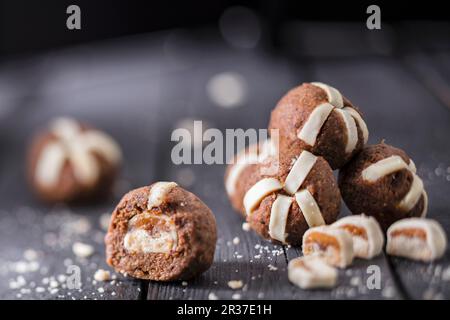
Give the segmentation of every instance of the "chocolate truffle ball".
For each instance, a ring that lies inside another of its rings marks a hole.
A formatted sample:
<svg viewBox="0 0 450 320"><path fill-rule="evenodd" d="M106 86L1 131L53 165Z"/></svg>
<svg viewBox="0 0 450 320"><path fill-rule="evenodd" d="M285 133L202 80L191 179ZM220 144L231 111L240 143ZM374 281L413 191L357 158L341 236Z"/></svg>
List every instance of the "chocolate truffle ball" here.
<svg viewBox="0 0 450 320"><path fill-rule="evenodd" d="M52 121L46 129L36 134L30 146L28 157L28 167L30 183L35 192L42 200L53 203L58 202L72 202L94 200L106 196L112 189L122 158L120 147L108 134L70 118L57 118Z"/></svg>
<svg viewBox="0 0 450 320"><path fill-rule="evenodd" d="M314 82L304 84L289 91L278 103L276 107L272 112L268 129L279 129L280 150L298 154L303 149L325 158L333 169L337 169L343 166L354 155L360 151L368 140L368 130L359 109L355 106L336 89L326 84Z"/></svg>
<svg viewBox="0 0 450 320"><path fill-rule="evenodd" d="M368 146L339 171L339 185L344 201L353 214L364 214L375 217L385 231L394 221L411 217L422 217L426 215L427 209L427 197L422 180L418 177L414 163L404 151L384 143Z"/></svg>
<svg viewBox="0 0 450 320"><path fill-rule="evenodd" d="M136 278L160 281L185 280L200 274L209 268L213 261L217 237L215 218L211 211L198 197L178 186L173 182L157 182L148 187L144 187L131 191L123 197L113 213L108 232L105 238L107 262L118 272L125 273Z"/></svg>
<svg viewBox="0 0 450 320"><path fill-rule="evenodd" d="M229 199L234 209L244 217L246 216L244 207L243 206L243 198L245 193L244 188L247 181L253 181L256 177L252 173L251 167L256 164L261 163L271 156L275 156L277 153L277 144L269 139L257 144L252 145L240 151L232 160L229 164L225 173L225 188Z"/></svg>
<svg viewBox="0 0 450 320"><path fill-rule="evenodd" d="M309 228L334 222L339 214L341 202L340 193L332 171L328 163L321 157L316 156L304 149L298 155L288 155L284 154L269 157L262 163L250 166L248 176L252 177L245 180L243 204L250 227L263 237L277 243L296 245L301 245L303 233Z"/></svg>

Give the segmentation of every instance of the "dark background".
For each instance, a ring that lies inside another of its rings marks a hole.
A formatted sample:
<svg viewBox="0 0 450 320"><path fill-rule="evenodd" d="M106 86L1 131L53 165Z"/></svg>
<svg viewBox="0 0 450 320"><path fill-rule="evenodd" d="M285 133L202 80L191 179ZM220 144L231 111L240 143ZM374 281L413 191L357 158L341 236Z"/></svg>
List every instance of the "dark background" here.
<svg viewBox="0 0 450 320"><path fill-rule="evenodd" d="M258 1L203 0L191 1L180 1L168 0L164 1L114 0L43 0L37 1L15 0L0 0L0 56L7 57L17 54L25 54L78 43L153 31L177 28L195 28L206 25L215 25L225 9L230 6L241 5L254 9L261 17L267 30L265 45L279 45L279 29L289 20L320 21L359 21L364 22L367 16L365 12L368 5L376 4L382 7L382 21L393 23L406 20L449 20L449 14L444 1L310 1L293 0L285 1L268 0ZM80 5L82 15L82 30L74 32L65 27L67 18L66 9L70 4Z"/></svg>

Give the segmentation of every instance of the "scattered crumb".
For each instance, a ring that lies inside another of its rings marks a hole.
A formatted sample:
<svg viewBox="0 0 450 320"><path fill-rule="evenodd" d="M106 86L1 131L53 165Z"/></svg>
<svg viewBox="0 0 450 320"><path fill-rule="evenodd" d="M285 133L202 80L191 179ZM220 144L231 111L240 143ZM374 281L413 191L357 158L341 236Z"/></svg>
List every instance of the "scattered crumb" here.
<svg viewBox="0 0 450 320"><path fill-rule="evenodd" d="M237 245L241 242L240 241L239 237L235 237L233 240L233 244L236 245Z"/></svg>
<svg viewBox="0 0 450 320"><path fill-rule="evenodd" d="M242 294L236 293L232 295L232 299L235 300L240 300L242 296L240 295Z"/></svg>
<svg viewBox="0 0 450 320"><path fill-rule="evenodd" d="M82 243L80 242L75 242L72 247L72 249L74 253L77 257L84 258L91 256L94 252L94 248L91 245Z"/></svg>
<svg viewBox="0 0 450 320"><path fill-rule="evenodd" d="M182 283L182 286L187 286L188 284L188 282L186 281L182 281L181 285Z"/></svg>
<svg viewBox="0 0 450 320"><path fill-rule="evenodd" d="M208 296L208 299L211 300L218 300L218 297L215 293L211 292L210 292Z"/></svg>
<svg viewBox="0 0 450 320"><path fill-rule="evenodd" d="M60 283L64 283L65 282L67 278L66 275L62 274L61 274L59 275L58 275L57 279Z"/></svg>
<svg viewBox="0 0 450 320"><path fill-rule="evenodd" d="M353 286L359 286L361 283L361 278L357 277L359 276L355 276L351 278L350 281L350 285Z"/></svg>
<svg viewBox="0 0 450 320"><path fill-rule="evenodd" d="M279 269L271 264L270 265L269 263L268 268L270 271L275 271Z"/></svg>
<svg viewBox="0 0 450 320"><path fill-rule="evenodd" d="M99 282L103 281L107 281L110 280L111 276L110 277L110 272L106 270L100 269L99 269L95 272L94 277L95 281L99 281Z"/></svg>
<svg viewBox="0 0 450 320"><path fill-rule="evenodd" d="M12 289L17 289L23 287L25 284L26 286L26 281L24 277L23 276L19 276L15 279L10 280L9 284L9 288Z"/></svg>
<svg viewBox="0 0 450 320"><path fill-rule="evenodd" d="M99 219L99 223L102 230L106 231L108 230L111 216L111 214L107 213L105 213L101 215Z"/></svg>
<svg viewBox="0 0 450 320"><path fill-rule="evenodd" d="M49 287L52 288L57 288L59 285L58 281L54 280L51 280L49 284Z"/></svg>
<svg viewBox="0 0 450 320"><path fill-rule="evenodd" d="M243 287L243 282L240 280L230 280L232 281L228 281L228 286L232 289L237 290L235 289L239 289Z"/></svg>
<svg viewBox="0 0 450 320"><path fill-rule="evenodd" d="M263 299L264 297L264 293L263 292L259 292L257 298L259 299Z"/></svg>
<svg viewBox="0 0 450 320"><path fill-rule="evenodd" d="M24 251L23 256L26 260L30 261L34 261L37 260L38 256L38 254L35 250L31 249L28 249Z"/></svg>
<svg viewBox="0 0 450 320"><path fill-rule="evenodd" d="M246 222L243 222L242 226L242 230L246 231L250 231L250 224Z"/></svg>
<svg viewBox="0 0 450 320"><path fill-rule="evenodd" d="M96 290L100 293L104 293L104 288L102 287L100 287Z"/></svg>
<svg viewBox="0 0 450 320"><path fill-rule="evenodd" d="M25 273L34 272L38 270L40 265L37 261L16 261L18 262L13 262L9 264L9 269L12 271L16 273Z"/></svg>
<svg viewBox="0 0 450 320"><path fill-rule="evenodd" d="M85 217L81 217L73 221L70 221L62 225L62 229L66 229L65 232L70 232L74 234L87 234L91 229L91 225L90 221L86 218Z"/></svg>

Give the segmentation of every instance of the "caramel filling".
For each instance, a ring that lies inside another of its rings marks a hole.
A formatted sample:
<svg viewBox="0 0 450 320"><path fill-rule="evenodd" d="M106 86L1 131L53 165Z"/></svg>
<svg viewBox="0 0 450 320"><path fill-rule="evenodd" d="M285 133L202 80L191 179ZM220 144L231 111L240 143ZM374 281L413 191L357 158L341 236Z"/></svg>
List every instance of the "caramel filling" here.
<svg viewBox="0 0 450 320"><path fill-rule="evenodd" d="M335 237L322 233L316 232L310 234L305 241L306 248L305 249L306 253L308 254L312 253L318 249L321 251L326 251L328 247L332 247L338 250L339 248L339 244Z"/></svg>
<svg viewBox="0 0 450 320"><path fill-rule="evenodd" d="M171 218L163 214L155 214L152 210L135 216L128 222L128 231L124 239L124 246L127 251L145 253L168 253L175 249L178 240L175 223Z"/></svg>
<svg viewBox="0 0 450 320"><path fill-rule="evenodd" d="M406 229L401 229L393 231L391 234L392 237L401 236L412 238L419 238L425 241L426 239L426 233L424 230L416 228L404 228Z"/></svg>
<svg viewBox="0 0 450 320"><path fill-rule="evenodd" d="M359 227L355 225L350 224L346 224L339 227L347 231L353 235L353 236L357 236L362 238L366 240L368 239L367 234L364 228Z"/></svg>

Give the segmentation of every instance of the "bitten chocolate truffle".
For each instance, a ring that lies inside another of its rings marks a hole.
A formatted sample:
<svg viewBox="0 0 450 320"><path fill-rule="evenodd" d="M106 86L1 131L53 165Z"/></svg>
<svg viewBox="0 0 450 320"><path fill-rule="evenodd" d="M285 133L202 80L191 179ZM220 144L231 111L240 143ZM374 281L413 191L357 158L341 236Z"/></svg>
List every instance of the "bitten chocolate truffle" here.
<svg viewBox="0 0 450 320"><path fill-rule="evenodd" d="M276 107L272 112L269 126L270 130L279 129L280 150L298 154L302 150L307 150L314 154L325 158L333 169L337 169L341 167L363 148L367 142L369 133L365 122L359 109L355 106L336 89L328 85L317 82L303 84L289 91L278 103Z"/></svg>
<svg viewBox="0 0 450 320"><path fill-rule="evenodd" d="M122 159L122 154L119 146L110 136L103 132L71 118L57 118L50 123L47 129L37 134L31 143L28 158L29 180L36 194L46 202L73 202L97 199L106 195L111 191Z"/></svg>
<svg viewBox="0 0 450 320"><path fill-rule="evenodd" d="M213 261L217 237L215 219L210 209L196 196L180 187L175 182L157 182L149 186L134 190L125 195L113 212L108 232L105 238L106 248L106 262L118 272L125 273L136 278L160 281L185 280L197 276L209 268Z"/></svg>
<svg viewBox="0 0 450 320"><path fill-rule="evenodd" d="M364 214L375 217L385 231L393 223L398 220L411 217L425 217L427 210L427 195L422 181L416 173L416 168L414 163L404 151L384 143L368 146L339 171L339 185L344 200L350 210L354 214Z"/></svg>
<svg viewBox="0 0 450 320"><path fill-rule="evenodd" d="M324 159L304 150L295 156L283 154L276 156L271 156L261 163L250 166L248 175L249 179L245 179L243 202L247 220L251 228L263 237L277 243L282 243L294 245L301 245L303 233L309 228L334 222L339 213L341 201L339 190L330 167Z"/></svg>

